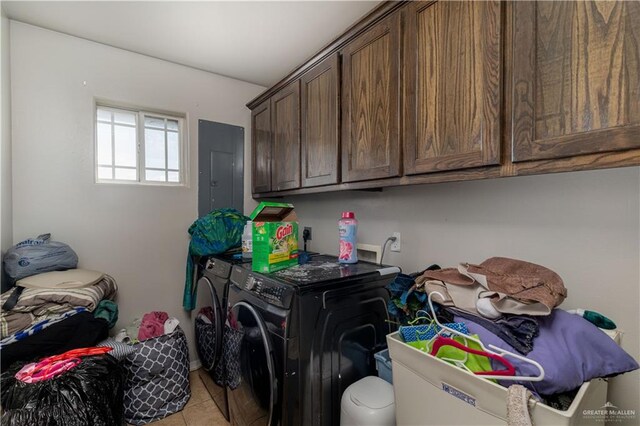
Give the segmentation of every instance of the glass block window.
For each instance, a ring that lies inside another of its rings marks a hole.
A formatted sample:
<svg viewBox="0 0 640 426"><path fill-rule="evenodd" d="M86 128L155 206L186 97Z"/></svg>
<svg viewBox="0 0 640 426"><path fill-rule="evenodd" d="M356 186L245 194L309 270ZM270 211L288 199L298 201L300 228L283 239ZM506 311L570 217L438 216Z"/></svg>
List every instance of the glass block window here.
<svg viewBox="0 0 640 426"><path fill-rule="evenodd" d="M180 185L185 185L184 160L185 150L182 131L184 118L176 116L171 116L144 111L115 108L110 106L96 105L96 181L102 183L134 183Z"/></svg>

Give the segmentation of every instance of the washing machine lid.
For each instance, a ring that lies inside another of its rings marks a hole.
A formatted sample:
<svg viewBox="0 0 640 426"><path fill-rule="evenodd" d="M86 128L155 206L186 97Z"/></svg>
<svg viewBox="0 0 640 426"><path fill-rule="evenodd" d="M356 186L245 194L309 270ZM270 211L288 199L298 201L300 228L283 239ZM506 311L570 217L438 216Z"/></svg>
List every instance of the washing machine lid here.
<svg viewBox="0 0 640 426"><path fill-rule="evenodd" d="M394 397L393 388L390 384L376 376L368 376L356 382L348 387L349 397L352 402L359 406L364 406L371 409L381 409L389 406L394 403Z"/></svg>

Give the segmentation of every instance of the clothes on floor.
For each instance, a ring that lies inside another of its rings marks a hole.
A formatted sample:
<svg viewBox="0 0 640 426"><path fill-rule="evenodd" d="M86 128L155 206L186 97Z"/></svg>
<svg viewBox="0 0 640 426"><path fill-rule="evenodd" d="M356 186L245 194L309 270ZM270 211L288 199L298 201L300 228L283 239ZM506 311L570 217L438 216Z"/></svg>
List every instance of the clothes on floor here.
<svg viewBox="0 0 640 426"><path fill-rule="evenodd" d="M54 324L64 320L78 313L88 311L83 307L77 307L61 315L57 315L34 324L24 330L7 337L0 342L0 349L7 345L14 343L34 334L49 327Z"/></svg>
<svg viewBox="0 0 640 426"><path fill-rule="evenodd" d="M106 274L97 284L85 288L67 289L25 289L19 297L15 306L10 310L3 310L0 314L0 338L4 338L23 330L40 321L56 317L77 307L83 307L90 311L94 310L102 299L112 300L115 296L117 291L116 281ZM11 291L0 295L0 305L10 297Z"/></svg>
<svg viewBox="0 0 640 426"><path fill-rule="evenodd" d="M72 349L92 346L108 337L108 324L103 318L95 318L91 312L80 312L22 340L2 348L0 355L1 370L4 370L14 362L23 360L30 361L36 358L59 354Z"/></svg>

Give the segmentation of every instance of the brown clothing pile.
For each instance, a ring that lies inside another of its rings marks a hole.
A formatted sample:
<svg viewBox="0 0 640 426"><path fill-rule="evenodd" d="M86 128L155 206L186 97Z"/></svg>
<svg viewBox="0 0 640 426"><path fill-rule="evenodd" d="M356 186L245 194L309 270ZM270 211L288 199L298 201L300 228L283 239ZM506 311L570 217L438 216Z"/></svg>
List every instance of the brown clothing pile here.
<svg viewBox="0 0 640 426"><path fill-rule="evenodd" d="M427 271L421 276L419 281L437 280L445 283L449 289L450 285L467 287L478 286L478 297L491 297L492 303L498 311L509 313L515 313L525 305L542 304L544 309L538 314L547 314L555 307L561 304L567 296L567 291L560 276L548 268L529 262L501 257L494 257L484 261L480 265L466 264L461 264L457 269L453 268L431 271Z"/></svg>

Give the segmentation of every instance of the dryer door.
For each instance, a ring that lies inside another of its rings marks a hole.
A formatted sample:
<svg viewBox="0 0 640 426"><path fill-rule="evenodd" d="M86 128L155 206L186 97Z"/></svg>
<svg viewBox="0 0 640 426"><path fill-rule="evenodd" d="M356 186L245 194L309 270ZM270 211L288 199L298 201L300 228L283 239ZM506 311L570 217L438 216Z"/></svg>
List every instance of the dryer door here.
<svg viewBox="0 0 640 426"><path fill-rule="evenodd" d="M199 308L195 321L195 332L197 352L203 368L209 372L213 372L216 365L219 362L222 351L222 345L224 321L225 316L221 306L220 299L216 293L215 288L208 277L204 276L197 282L198 299L198 306L203 306Z"/></svg>
<svg viewBox="0 0 640 426"><path fill-rule="evenodd" d="M242 336L239 351L236 356L227 360L227 373L231 378L228 383L229 387L229 406L233 424L258 426L275 424L274 409L277 402L277 386L275 371L274 355L270 335L261 316L254 307L246 302L240 301L234 305L230 314L230 322L237 334Z"/></svg>

